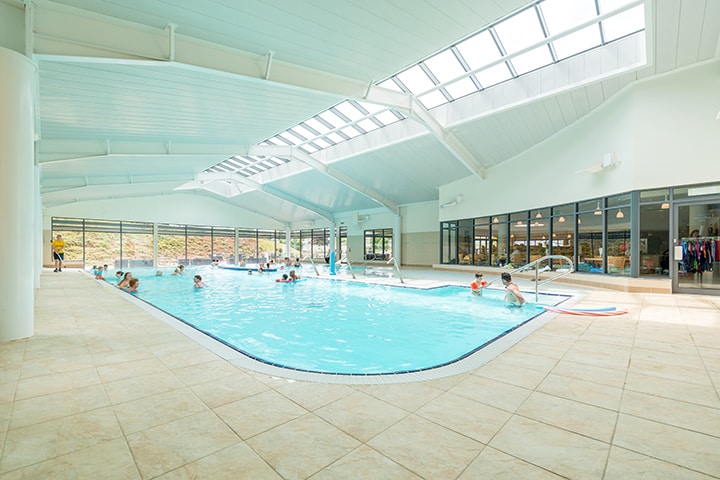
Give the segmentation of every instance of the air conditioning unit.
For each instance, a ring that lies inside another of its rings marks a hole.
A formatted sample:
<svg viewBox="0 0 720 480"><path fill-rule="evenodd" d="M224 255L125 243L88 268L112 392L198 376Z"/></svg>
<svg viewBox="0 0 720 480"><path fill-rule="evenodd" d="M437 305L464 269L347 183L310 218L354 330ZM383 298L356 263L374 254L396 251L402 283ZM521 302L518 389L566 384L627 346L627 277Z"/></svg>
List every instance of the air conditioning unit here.
<svg viewBox="0 0 720 480"><path fill-rule="evenodd" d="M360 224L364 223L370 219L369 215L357 215L357 223Z"/></svg>

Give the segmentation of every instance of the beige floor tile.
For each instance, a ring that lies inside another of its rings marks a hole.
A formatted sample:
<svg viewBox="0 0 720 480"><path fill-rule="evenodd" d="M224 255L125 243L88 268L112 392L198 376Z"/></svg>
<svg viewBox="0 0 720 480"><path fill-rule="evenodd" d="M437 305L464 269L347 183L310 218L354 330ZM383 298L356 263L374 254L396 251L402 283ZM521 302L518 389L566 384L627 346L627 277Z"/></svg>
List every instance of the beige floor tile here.
<svg viewBox="0 0 720 480"><path fill-rule="evenodd" d="M715 388L709 386L662 378L651 375L645 375L632 372L627 374L626 386L626 390L648 394L682 401L715 408L720 408L720 399L717 394Z"/></svg>
<svg viewBox="0 0 720 480"><path fill-rule="evenodd" d="M417 410L416 414L424 418L485 444L498 432L511 416L508 412L450 393L445 393Z"/></svg>
<svg viewBox="0 0 720 480"><path fill-rule="evenodd" d="M113 407L125 435L133 433L207 410L207 406L191 391L187 387L167 392L145 397L117 405Z"/></svg>
<svg viewBox="0 0 720 480"><path fill-rule="evenodd" d="M537 389L537 391L565 398L570 400L588 404L611 410L617 410L619 407L623 390L619 388L614 387L562 376L550 374Z"/></svg>
<svg viewBox="0 0 720 480"><path fill-rule="evenodd" d="M186 386L170 372L149 374L149 375L140 374L136 376L112 382L105 383L105 387L109 397L113 404L118 404L161 393L182 388Z"/></svg>
<svg viewBox="0 0 720 480"><path fill-rule="evenodd" d="M41 479L104 480L140 480L141 477L127 446L124 439L117 439L98 444L94 446L10 472L3 475L3 480Z"/></svg>
<svg viewBox="0 0 720 480"><path fill-rule="evenodd" d="M30 398L15 402L9 429L20 428L35 424L101 408L110 405L110 401L102 385L96 384L65 391Z"/></svg>
<svg viewBox="0 0 720 480"><path fill-rule="evenodd" d="M268 390L215 408L214 412L243 439L247 439L285 423L305 415L308 411L289 399L272 390Z"/></svg>
<svg viewBox="0 0 720 480"><path fill-rule="evenodd" d="M59 356L50 358L46 357L33 359L23 363L21 377L23 379L57 373L63 373L86 369L95 367L95 361L89 353L79 353L81 354Z"/></svg>
<svg viewBox="0 0 720 480"><path fill-rule="evenodd" d="M526 399L531 394L532 390L485 378L476 375L472 375L461 382L457 386L449 390L450 392L508 412L514 412Z"/></svg>
<svg viewBox="0 0 720 480"><path fill-rule="evenodd" d="M308 479L310 480L333 480L342 479L365 480L390 479L397 480L423 480L413 473L372 449L364 445L359 447Z"/></svg>
<svg viewBox="0 0 720 480"><path fill-rule="evenodd" d="M490 446L511 455L560 475L575 479L601 479L609 449L608 444L552 426L526 418L514 416L492 440Z"/></svg>
<svg viewBox="0 0 720 480"><path fill-rule="evenodd" d="M206 411L141 431L127 436L128 443L143 478L151 478L165 473L205 457L240 442L239 438L216 416L212 412Z"/></svg>
<svg viewBox="0 0 720 480"><path fill-rule="evenodd" d="M22 369L22 362L20 362L16 365L13 364L12 361L8 361L8 363L3 363L6 361L0 357L0 384L6 384L13 383L17 382L20 377Z"/></svg>
<svg viewBox="0 0 720 480"><path fill-rule="evenodd" d="M669 463L618 447L612 447L605 474L602 480L620 480L650 478L674 480L674 479L691 480L710 480L716 478Z"/></svg>
<svg viewBox="0 0 720 480"><path fill-rule="evenodd" d="M15 400L21 400L44 395L61 392L97 384L101 384L96 368L89 368L65 373L61 373L28 378L18 382Z"/></svg>
<svg viewBox="0 0 720 480"><path fill-rule="evenodd" d="M307 414L249 439L247 443L254 450L284 478L293 479L307 478L346 455L360 445L358 441L314 415Z"/></svg>
<svg viewBox="0 0 720 480"><path fill-rule="evenodd" d="M412 412L434 398L441 394L444 391L434 386L435 382L424 382L420 383L395 384L387 385L370 385L362 389L368 394L392 404L407 411Z"/></svg>
<svg viewBox="0 0 720 480"><path fill-rule="evenodd" d="M543 380L547 376L548 372L538 370L524 369L520 369L515 365L505 362L501 358L497 358L490 363L483 366L474 372L478 376L532 390L538 386Z"/></svg>
<svg viewBox="0 0 720 480"><path fill-rule="evenodd" d="M167 374L170 370L161 362L157 359L153 358L138 360L114 364L98 366L97 370L100 377L103 382L107 383L135 377L140 372L145 375L158 373L163 374Z"/></svg>
<svg viewBox="0 0 720 480"><path fill-rule="evenodd" d="M433 479L456 478L479 453L484 445L446 428L414 415L410 415L372 439L367 445L382 452L391 459L411 471L424 478Z"/></svg>
<svg viewBox="0 0 720 480"><path fill-rule="evenodd" d="M594 406L538 392L534 392L518 410L518 414L567 430L608 443L611 441L617 417L617 412Z"/></svg>
<svg viewBox="0 0 720 480"><path fill-rule="evenodd" d="M238 371L236 373L208 382L191 385L190 388L209 406L213 408L233 402L268 390L269 386L244 372Z"/></svg>
<svg viewBox="0 0 720 480"><path fill-rule="evenodd" d="M680 352L675 352L659 351L652 349L648 349L635 346L631 356L631 361L640 361L650 363L666 364L679 367L703 370L705 367L697 350L689 347Z"/></svg>
<svg viewBox="0 0 720 480"><path fill-rule="evenodd" d="M362 442L366 442L382 431L406 416L408 412L393 405L373 397L363 392L356 392L316 410L315 414ZM429 403L437 401L438 397Z"/></svg>
<svg viewBox="0 0 720 480"><path fill-rule="evenodd" d="M545 373L549 372L557 363L557 357L543 356L540 351L531 352L512 350L504 353L502 361L505 364L514 366L518 369L525 369L536 370Z"/></svg>
<svg viewBox="0 0 720 480"><path fill-rule="evenodd" d="M275 390L285 396L302 406L309 411L313 411L321 407L329 404L337 400L352 394L356 391L353 387L347 385L325 384L320 384L308 382L296 382L285 382L276 387Z"/></svg>
<svg viewBox="0 0 720 480"><path fill-rule="evenodd" d="M7 404L11 404L15 398L17 387L17 382L12 382L10 383L0 383L0 405L7 403Z"/></svg>
<svg viewBox="0 0 720 480"><path fill-rule="evenodd" d="M624 414L620 414L614 440L614 445L659 459L672 464L711 475L717 475L720 470L720 438L686 430L676 427Z"/></svg>
<svg viewBox="0 0 720 480"><path fill-rule="evenodd" d="M720 431L720 408L712 408L691 403L684 402L631 391L625 391L620 410L623 413L690 430L711 435L718 435Z"/></svg>
<svg viewBox="0 0 720 480"><path fill-rule="evenodd" d="M111 408L103 408L46 422L8 431L0 462L0 473L6 472L81 450L101 443L122 437L122 432L114 413Z"/></svg>
<svg viewBox="0 0 720 480"><path fill-rule="evenodd" d="M626 369L611 368L581 363L562 359L556 366L551 373L561 376L619 388L623 387L627 373Z"/></svg>
<svg viewBox="0 0 720 480"><path fill-rule="evenodd" d="M506 454L490 447L486 447L479 455L458 478L458 480L477 480L481 479L504 480L560 480L567 477L561 477L553 473L512 456Z"/></svg>
<svg viewBox="0 0 720 480"><path fill-rule="evenodd" d="M699 347L698 350L700 356L706 368L711 370L720 371L720 342L714 346L716 348Z"/></svg>
<svg viewBox="0 0 720 480"><path fill-rule="evenodd" d="M245 443L239 443L155 478L159 480L236 480L240 479L259 480L283 480L281 476L276 472L251 449Z"/></svg>
<svg viewBox="0 0 720 480"><path fill-rule="evenodd" d="M642 358L633 358L629 368L629 373L635 373L667 379L707 386L711 386L712 382L707 372L704 368L693 368L656 362Z"/></svg>
<svg viewBox="0 0 720 480"><path fill-rule="evenodd" d="M173 372L177 378L187 385L195 385L208 382L233 375L241 373L239 369L230 363L223 359L216 359L208 362L195 364L180 368L174 369Z"/></svg>
<svg viewBox="0 0 720 480"><path fill-rule="evenodd" d="M186 367L191 365L200 364L218 359L217 355L200 346L193 345L183 351L167 354L157 355L159 359L171 369L176 369Z"/></svg>

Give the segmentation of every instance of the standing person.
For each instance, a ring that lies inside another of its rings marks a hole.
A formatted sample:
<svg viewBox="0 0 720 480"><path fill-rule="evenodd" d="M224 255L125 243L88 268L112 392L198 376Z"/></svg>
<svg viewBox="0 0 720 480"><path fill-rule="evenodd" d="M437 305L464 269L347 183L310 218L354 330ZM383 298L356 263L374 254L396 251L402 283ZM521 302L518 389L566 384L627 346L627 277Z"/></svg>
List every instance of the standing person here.
<svg viewBox="0 0 720 480"><path fill-rule="evenodd" d="M479 272L475 272L475 280L470 284L471 288L473 294L478 295L482 295L482 289L487 288L488 284L483 278L483 274Z"/></svg>
<svg viewBox="0 0 720 480"><path fill-rule="evenodd" d="M52 247L54 264L55 267L54 272L61 272L64 261L64 249L66 245L66 241L62 240L62 235L58 234L55 239L50 242Z"/></svg>
<svg viewBox="0 0 720 480"><path fill-rule="evenodd" d="M519 287L512 281L511 274L507 272L503 272L501 275L501 280L507 291L505 298L505 301L514 304L518 306L522 306L525 302L525 300L519 289Z"/></svg>

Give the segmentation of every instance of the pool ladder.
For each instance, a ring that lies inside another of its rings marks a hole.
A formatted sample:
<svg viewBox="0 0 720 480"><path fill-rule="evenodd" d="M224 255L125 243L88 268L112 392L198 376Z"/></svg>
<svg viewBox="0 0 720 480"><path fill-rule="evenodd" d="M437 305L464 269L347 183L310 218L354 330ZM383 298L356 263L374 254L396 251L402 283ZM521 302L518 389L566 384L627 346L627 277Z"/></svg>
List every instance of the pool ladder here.
<svg viewBox="0 0 720 480"><path fill-rule="evenodd" d="M405 283L401 273L399 265L395 257L392 257L385 263L388 264L392 261L394 269L397 273L400 283ZM355 273L354 273L352 265L348 257L346 256L340 260L340 262L345 261L351 274L353 279L356 279Z"/></svg>
<svg viewBox="0 0 720 480"><path fill-rule="evenodd" d="M534 267L535 273L535 301L537 302L539 298L539 286L549 283L561 277L574 272L574 263L569 257L561 255L547 255L511 271L511 274L528 270ZM550 260L563 260L568 264L569 268L560 270L561 269L556 270L554 275L544 280L540 281L539 276L540 271L539 266L543 261Z"/></svg>

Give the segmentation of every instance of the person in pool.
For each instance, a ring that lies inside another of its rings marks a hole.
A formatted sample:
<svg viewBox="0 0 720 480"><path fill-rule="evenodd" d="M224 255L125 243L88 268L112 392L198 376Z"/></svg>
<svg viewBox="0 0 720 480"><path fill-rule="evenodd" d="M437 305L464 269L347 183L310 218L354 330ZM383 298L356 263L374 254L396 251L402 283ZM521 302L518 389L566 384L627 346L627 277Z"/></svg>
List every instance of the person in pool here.
<svg viewBox="0 0 720 480"><path fill-rule="evenodd" d="M139 283L139 279L137 278L133 278L128 282L128 286L124 289L129 293L137 293L138 291Z"/></svg>
<svg viewBox="0 0 720 480"><path fill-rule="evenodd" d="M478 271L475 275L475 280L470 284L472 293L476 295L482 295L482 290L488 286L488 282L483 279L483 274Z"/></svg>
<svg viewBox="0 0 720 480"><path fill-rule="evenodd" d="M200 275L195 275L194 278L194 288L204 288L205 286Z"/></svg>
<svg viewBox="0 0 720 480"><path fill-rule="evenodd" d="M525 300L519 289L519 287L512 281L511 274L507 272L503 272L501 276L501 280L507 291L505 297L505 301L509 303L517 306L521 306L525 304Z"/></svg>

